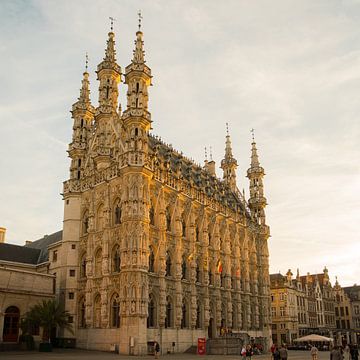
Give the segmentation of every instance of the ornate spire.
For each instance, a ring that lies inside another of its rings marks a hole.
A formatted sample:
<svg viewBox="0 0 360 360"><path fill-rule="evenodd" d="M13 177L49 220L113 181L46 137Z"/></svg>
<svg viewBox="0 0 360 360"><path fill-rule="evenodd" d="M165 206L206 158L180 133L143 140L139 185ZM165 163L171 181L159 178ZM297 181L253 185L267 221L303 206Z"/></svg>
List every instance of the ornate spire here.
<svg viewBox="0 0 360 360"><path fill-rule="evenodd" d="M148 135L151 125L151 115L148 109L148 88L151 84L151 69L145 63L143 45L143 34L140 30L141 26L141 14L139 11L139 29L136 33L135 48L133 52L133 58L125 70L125 82L128 86L127 93L127 107L122 116L125 132L125 142L129 144L127 151L122 155L127 159L123 162L136 166L144 166L148 161Z"/></svg>
<svg viewBox="0 0 360 360"><path fill-rule="evenodd" d="M82 85L80 91L80 95L77 102L73 104L73 111L79 108L84 109L82 110L87 110L93 113L94 111L93 107L91 106L90 95L90 90L89 73L87 72L88 68L88 55L86 52L85 70L83 74Z"/></svg>
<svg viewBox="0 0 360 360"><path fill-rule="evenodd" d="M232 191L236 191L236 175L235 171L237 167L237 162L235 158L233 157L231 143L228 126L228 123L226 123L226 129L227 133L226 137L225 156L223 160L221 162L221 167L223 170L223 178L225 182L229 185Z"/></svg>
<svg viewBox="0 0 360 360"><path fill-rule="evenodd" d="M260 166L260 165L257 152L256 143L254 137L254 129L251 129L252 137L252 141L251 158L251 167L255 168L256 167Z"/></svg>
<svg viewBox="0 0 360 360"><path fill-rule="evenodd" d="M113 24L114 18L110 18L111 22L111 30L108 34L107 46L105 52L105 56L102 62L98 65L97 70L98 80L100 81L99 90L99 107L97 113L109 113L116 112L118 107L118 84L121 80L121 68L116 62L115 35L112 30L113 30Z"/></svg>
<svg viewBox="0 0 360 360"><path fill-rule="evenodd" d="M125 83L128 84L127 101L127 110L123 113L126 119L131 111L139 111L143 112L143 116L150 120L150 114L147 110L148 106L148 86L152 85L151 82L151 69L144 63L146 62L144 58L145 53L143 47L144 44L142 31L138 30L136 33L135 48L133 52L133 58L130 64L126 67L125 74ZM138 18L141 20L141 12ZM141 28L141 22L140 23L139 22Z"/></svg>
<svg viewBox="0 0 360 360"><path fill-rule="evenodd" d="M264 196L263 184L264 170L260 165L258 157L256 145L254 137L254 129L252 129L252 138L251 159L251 163L250 167L247 171L247 176L250 182L250 193L249 206L253 215L257 222L261 225L265 225L265 213L264 209L266 206L266 199Z"/></svg>
<svg viewBox="0 0 360 360"><path fill-rule="evenodd" d="M143 45L144 43L142 38L143 36L143 34L140 30L136 32L135 48L133 52L133 58L132 63L135 64L143 64L145 63L144 56L145 53L143 49Z"/></svg>
<svg viewBox="0 0 360 360"><path fill-rule="evenodd" d="M82 86L80 90L80 94L79 99L78 97L79 102L88 103L90 103L90 93L89 84L90 86L89 79L89 73L87 72L88 64L88 56L86 53L86 64L85 71L83 74Z"/></svg>

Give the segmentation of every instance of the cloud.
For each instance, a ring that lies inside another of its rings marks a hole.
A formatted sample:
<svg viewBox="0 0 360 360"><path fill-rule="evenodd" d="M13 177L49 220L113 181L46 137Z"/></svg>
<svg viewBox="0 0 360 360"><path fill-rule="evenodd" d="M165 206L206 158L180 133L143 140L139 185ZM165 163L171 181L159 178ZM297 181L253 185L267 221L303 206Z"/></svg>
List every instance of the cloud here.
<svg viewBox="0 0 360 360"><path fill-rule="evenodd" d="M233 148L239 164L237 172L239 188L249 188L245 177L250 155L250 128L255 127L260 160L266 171L265 190L268 200L267 217L272 233L270 241L271 268L275 271L299 268L305 273L319 271L327 264L330 274L336 271L342 284L352 284L359 268L355 266L359 232L357 228L360 199L359 139L360 131L358 116L360 112L359 91L360 67L359 31L360 7L359 2L298 1L228 1L224 4L214 1L143 1L139 2L108 0L101 3L86 0L54 2L36 0L31 2L17 1L2 1L0 5L0 55L3 63L0 69L0 117L2 133L0 168L6 169L1 178L0 210L0 225L8 228L8 241L22 243L59 229L62 221L61 185L68 176L69 160L66 153L66 145L71 140L72 122L69 110L78 97L86 50L90 56L91 95L93 104L97 104L98 84L94 72L103 55L109 24L108 17L114 15L118 63L124 68L130 62L137 25L137 10L142 8L146 58L154 76L150 96L154 132L198 162L204 161L204 146L211 146L218 167L223 156L225 143L225 122L229 122ZM119 91L122 104L126 105L126 87L122 84Z"/></svg>

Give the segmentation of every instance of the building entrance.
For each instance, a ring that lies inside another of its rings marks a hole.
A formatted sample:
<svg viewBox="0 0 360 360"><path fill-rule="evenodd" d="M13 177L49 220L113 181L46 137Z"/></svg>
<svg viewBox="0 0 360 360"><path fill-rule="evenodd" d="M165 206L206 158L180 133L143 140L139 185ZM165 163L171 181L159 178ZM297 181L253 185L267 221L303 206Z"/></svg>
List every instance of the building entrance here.
<svg viewBox="0 0 360 360"><path fill-rule="evenodd" d="M13 306L6 308L4 320L3 337L3 342L17 342L18 340L19 326L20 312L18 308L14 306Z"/></svg>

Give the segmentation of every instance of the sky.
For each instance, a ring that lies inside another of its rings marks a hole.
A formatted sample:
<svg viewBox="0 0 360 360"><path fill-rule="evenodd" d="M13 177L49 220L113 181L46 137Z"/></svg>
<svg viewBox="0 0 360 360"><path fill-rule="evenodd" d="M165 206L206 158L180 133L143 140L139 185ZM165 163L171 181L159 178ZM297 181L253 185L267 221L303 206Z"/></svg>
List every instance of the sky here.
<svg viewBox="0 0 360 360"><path fill-rule="evenodd" d="M270 271L285 274L290 268L295 276L297 267L301 274L322 272L325 265L333 283L336 275L341 285L349 286L360 282L360 124L360 1L305 0L299 1L280 0L270 1L164 0L40 1L0 0L0 226L7 227L6 242L20 245L61 229L63 212L62 182L69 177L69 160L66 152L72 131L71 106L77 99L85 64L85 53L88 52L92 104L97 106L98 94L95 70L104 55L110 16L116 19L114 26L118 63L123 69L130 63L137 27L137 12L141 9L147 64L152 70L154 86L149 90L149 109L152 114L154 133L197 162L203 164L205 146L212 149L218 176L222 177L220 162L224 155L226 127L228 121L234 155L238 162L237 177L238 187L248 193L248 181L245 176L250 162L251 137L250 129L254 128L260 161L266 172L264 183L268 204L266 212L271 234L269 241ZM125 87L123 83L120 87L120 101L125 105Z"/></svg>

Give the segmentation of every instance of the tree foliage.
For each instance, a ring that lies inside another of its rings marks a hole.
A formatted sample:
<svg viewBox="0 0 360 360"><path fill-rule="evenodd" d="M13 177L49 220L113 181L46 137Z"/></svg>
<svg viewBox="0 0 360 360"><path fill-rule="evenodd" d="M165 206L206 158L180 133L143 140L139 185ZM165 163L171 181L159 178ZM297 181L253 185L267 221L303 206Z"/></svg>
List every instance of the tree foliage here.
<svg viewBox="0 0 360 360"><path fill-rule="evenodd" d="M50 342L50 338L51 330L56 327L63 328L68 330L73 333L72 325L69 321L69 311L63 310L59 303L55 300L43 300L42 303L37 304L30 308L22 322L22 329L24 333L28 332L31 326L37 325L43 328L43 340Z"/></svg>

